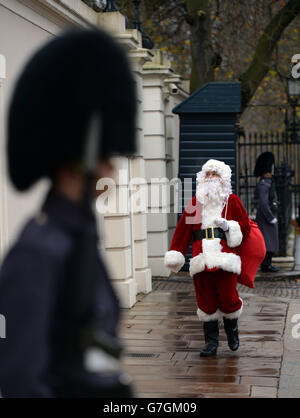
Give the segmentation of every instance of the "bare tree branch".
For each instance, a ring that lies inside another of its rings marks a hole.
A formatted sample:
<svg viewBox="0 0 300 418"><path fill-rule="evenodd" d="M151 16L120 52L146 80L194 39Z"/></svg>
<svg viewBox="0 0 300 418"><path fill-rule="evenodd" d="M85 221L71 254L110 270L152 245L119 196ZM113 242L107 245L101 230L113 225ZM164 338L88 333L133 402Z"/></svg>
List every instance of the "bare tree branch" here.
<svg viewBox="0 0 300 418"><path fill-rule="evenodd" d="M255 52L253 59L249 67L239 78L242 85L242 103L244 109L250 101L258 87L270 69L272 54L284 30L300 12L300 0L289 0L287 4L281 9L277 13L266 28L259 40Z"/></svg>

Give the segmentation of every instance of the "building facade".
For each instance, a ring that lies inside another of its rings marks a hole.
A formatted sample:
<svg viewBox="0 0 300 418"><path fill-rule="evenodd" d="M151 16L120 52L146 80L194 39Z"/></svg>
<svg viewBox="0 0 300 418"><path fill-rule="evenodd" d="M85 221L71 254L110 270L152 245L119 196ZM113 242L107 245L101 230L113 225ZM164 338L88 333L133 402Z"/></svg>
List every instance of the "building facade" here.
<svg viewBox="0 0 300 418"><path fill-rule="evenodd" d="M163 257L168 248L172 232L176 224L177 214L163 213L164 202L159 203L156 211L150 213L134 204L135 191L140 190L148 184L166 182L177 175L178 167L179 122L177 116L172 113L173 108L188 96L181 86L181 78L172 71L170 64L160 51L142 49L141 33L134 29L126 29L124 16L117 12L109 13L97 13L80 0L0 0L0 149L1 153L0 180L0 260L14 241L25 221L36 212L50 184L45 180L40 182L24 195L16 192L11 186L7 177L5 165L5 142L6 122L10 99L15 82L26 61L42 44L70 26L85 27L93 25L111 32L127 51L137 83L138 108L137 129L138 150L133 158L115 158L115 165L117 169L116 184L117 206L125 209L99 215L99 228L102 238L102 249L105 253L112 278L123 307L132 307L136 301L136 295L141 292L147 293L151 291L152 276L168 276L169 272L164 268ZM169 203L171 210L173 204L172 199Z"/></svg>

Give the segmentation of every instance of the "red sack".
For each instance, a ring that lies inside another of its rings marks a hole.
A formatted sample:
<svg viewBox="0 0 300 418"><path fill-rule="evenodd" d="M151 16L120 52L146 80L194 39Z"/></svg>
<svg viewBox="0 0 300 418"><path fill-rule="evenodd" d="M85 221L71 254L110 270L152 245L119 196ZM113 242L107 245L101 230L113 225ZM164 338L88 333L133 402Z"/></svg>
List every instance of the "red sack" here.
<svg viewBox="0 0 300 418"><path fill-rule="evenodd" d="M241 259L241 274L237 277L237 281L242 284L250 288L254 288L254 282L257 271L259 267L264 259L266 254L266 250L265 243L263 236L258 226L255 222L250 219L250 232L246 239L242 241L240 248L239 254Z"/></svg>

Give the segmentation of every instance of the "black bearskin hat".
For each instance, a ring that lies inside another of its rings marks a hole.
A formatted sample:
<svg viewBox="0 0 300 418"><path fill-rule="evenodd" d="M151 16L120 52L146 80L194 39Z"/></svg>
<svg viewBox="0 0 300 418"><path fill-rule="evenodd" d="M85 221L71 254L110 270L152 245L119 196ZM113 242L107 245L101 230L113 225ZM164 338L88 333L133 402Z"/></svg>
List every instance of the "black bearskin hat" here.
<svg viewBox="0 0 300 418"><path fill-rule="evenodd" d="M112 37L98 29L84 29L67 32L50 41L32 57L19 78L11 101L8 125L8 164L11 180L17 189L25 190L42 177L50 177L65 163L79 163L83 160L85 140L91 116L100 112L102 125L102 132L100 156L106 157L110 155L130 155L135 152L135 121L136 105L135 84L125 53Z"/></svg>
<svg viewBox="0 0 300 418"><path fill-rule="evenodd" d="M272 170L272 166L275 164L275 160L274 156L272 152L264 152L257 158L255 166L254 173L255 177L257 177L261 176L265 173L270 172L271 174Z"/></svg>

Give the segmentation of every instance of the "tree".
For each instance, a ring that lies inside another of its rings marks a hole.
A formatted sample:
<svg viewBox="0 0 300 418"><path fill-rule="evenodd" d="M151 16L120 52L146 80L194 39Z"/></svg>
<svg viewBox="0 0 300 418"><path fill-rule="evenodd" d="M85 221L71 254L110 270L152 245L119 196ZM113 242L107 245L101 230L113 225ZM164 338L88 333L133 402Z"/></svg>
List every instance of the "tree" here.
<svg viewBox="0 0 300 418"><path fill-rule="evenodd" d="M191 29L191 54L192 60L191 83L190 88L192 93L205 83L214 80L214 69L221 64L221 57L218 53L214 51L212 36L211 5L211 0L186 0L187 11L187 15L186 19Z"/></svg>
<svg viewBox="0 0 300 418"><path fill-rule="evenodd" d="M300 0L289 0L285 6L280 9L272 19L265 29L258 42L255 51L253 59L248 68L239 78L241 82L242 86L243 107L246 107L264 78L270 69L272 61L272 55L282 34L285 29L300 12Z"/></svg>
<svg viewBox="0 0 300 418"><path fill-rule="evenodd" d="M286 99L281 82L277 76L278 67L284 62L283 72L287 73L290 59L300 42L300 0L167 0L141 0L141 18L145 32L154 39L155 47L162 49L171 61L174 69L186 78L190 78L191 93L207 82L215 80L225 80L240 81L242 85L243 107L249 113L247 106L251 101L251 106L272 103L284 103ZM134 13L132 0L115 0L121 12L128 16L132 28L134 17ZM277 124L279 119L278 110L267 108L256 113L256 121L261 118L263 123L267 111L269 116L273 115L272 123ZM269 95L264 94L268 89Z"/></svg>
<svg viewBox="0 0 300 418"><path fill-rule="evenodd" d="M186 0L188 15L188 22L191 27L192 61L191 92L195 90L205 82L213 80L214 69L219 66L222 60L221 55L214 51L211 33L212 19L212 0ZM284 6L280 8L265 28L258 41L255 50L252 61L247 69L239 77L242 88L242 101L244 110L271 67L272 59L272 55L283 31L300 12L300 0L289 0Z"/></svg>

